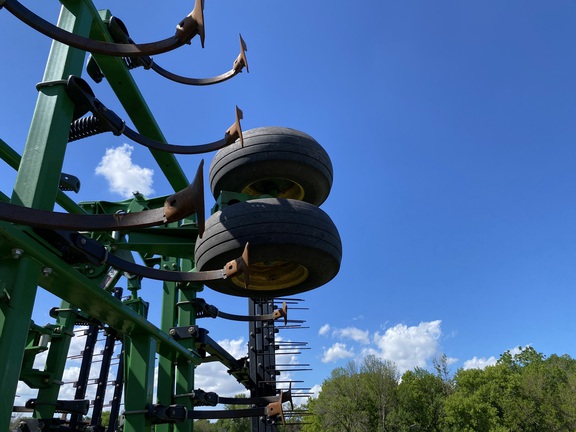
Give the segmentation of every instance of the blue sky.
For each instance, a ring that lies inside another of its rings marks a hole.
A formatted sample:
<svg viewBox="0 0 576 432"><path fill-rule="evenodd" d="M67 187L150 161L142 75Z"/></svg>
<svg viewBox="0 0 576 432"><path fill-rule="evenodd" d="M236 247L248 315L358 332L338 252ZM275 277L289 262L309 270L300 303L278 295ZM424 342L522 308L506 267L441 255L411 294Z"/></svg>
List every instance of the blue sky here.
<svg viewBox="0 0 576 432"><path fill-rule="evenodd" d="M153 57L160 66L180 74L201 77L228 71L238 51L238 32L246 39L250 72L215 87L193 88L169 82L149 71L137 70L133 74L170 144L193 144L216 140L232 122L235 104L244 110L244 130L262 126L287 126L309 133L323 145L332 159L335 177L331 195L322 206L338 226L345 251L339 276L325 286L301 296L308 311L294 311L293 319L306 319L308 329L281 332L281 338L309 342L311 350L303 352L299 362L312 364L313 370L292 375L310 387L321 384L332 369L369 352L395 361L402 370L431 365L432 357L444 353L453 361L452 368L486 364L506 350L530 344L548 356L553 353L575 355L576 216L575 186L576 48L576 5L572 2L435 0L276 2L205 1L206 48L202 51L197 40L173 53ZM0 10L1 58L0 138L22 152L50 42L4 11ZM63 171L80 176L83 185L77 200L119 200L125 197L109 190L108 180L95 172L106 151L132 145L129 163L133 169L153 170L150 187L150 196L172 192L148 151L120 137L106 135L70 144ZM192 6L163 1L162 9L129 2L118 4L96 1L97 8L108 8L126 23L135 41L147 42L166 37ZM241 355L247 336L246 326L213 320L200 322L215 340L224 341ZM206 290L201 295L227 313L244 313L245 301ZM105 83L91 84L98 98L121 115L123 111ZM55 23L59 5L25 1L28 6ZM199 370L198 381L205 389L217 383L221 395L236 389ZM44 322L53 300L41 292L35 317ZM14 177L10 167L1 168L0 190L9 194ZM191 179L200 157L178 157ZM152 283L141 294L152 301L159 291ZM207 192L207 209L214 202ZM208 165L213 154L203 156Z"/></svg>

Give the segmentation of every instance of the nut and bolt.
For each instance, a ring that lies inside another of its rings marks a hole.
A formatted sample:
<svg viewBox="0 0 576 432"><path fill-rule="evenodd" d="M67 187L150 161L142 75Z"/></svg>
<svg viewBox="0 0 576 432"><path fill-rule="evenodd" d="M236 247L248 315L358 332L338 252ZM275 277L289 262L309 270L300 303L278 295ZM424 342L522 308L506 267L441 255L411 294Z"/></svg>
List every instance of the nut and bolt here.
<svg viewBox="0 0 576 432"><path fill-rule="evenodd" d="M24 252L23 250L18 248L15 248L11 250L13 260L14 259L18 259L22 256Z"/></svg>

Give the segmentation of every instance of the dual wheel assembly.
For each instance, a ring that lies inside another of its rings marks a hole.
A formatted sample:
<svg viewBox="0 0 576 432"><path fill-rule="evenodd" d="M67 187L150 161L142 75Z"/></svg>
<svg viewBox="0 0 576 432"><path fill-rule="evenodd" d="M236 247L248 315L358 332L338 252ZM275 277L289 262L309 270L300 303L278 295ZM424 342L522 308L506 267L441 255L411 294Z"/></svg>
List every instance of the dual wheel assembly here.
<svg viewBox="0 0 576 432"><path fill-rule="evenodd" d="M217 200L222 191L244 194L254 198L228 205L208 218L203 236L196 241L195 252L196 268L200 271L220 269L228 262L241 255L245 245L249 242L250 276L247 289L243 275L207 283L210 288L226 294L245 297L281 297L311 290L325 284L335 277L339 270L342 256L341 240L337 229L328 215L318 207L327 197L331 188L333 175L332 164L325 150L309 135L293 129L278 127L263 127L244 132L244 145L238 141L218 151L211 164L209 178L212 193Z"/></svg>

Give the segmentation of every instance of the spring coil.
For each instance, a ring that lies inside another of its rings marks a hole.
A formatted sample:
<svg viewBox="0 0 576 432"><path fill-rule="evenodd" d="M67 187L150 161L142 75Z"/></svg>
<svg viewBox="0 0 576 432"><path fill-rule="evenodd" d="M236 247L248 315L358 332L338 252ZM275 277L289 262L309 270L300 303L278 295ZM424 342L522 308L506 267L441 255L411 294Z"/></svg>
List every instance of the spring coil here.
<svg viewBox="0 0 576 432"><path fill-rule="evenodd" d="M70 129L69 135L68 142L72 142L78 140L92 136L102 133L110 131L111 130L96 117L94 116L87 116L76 120L71 124Z"/></svg>

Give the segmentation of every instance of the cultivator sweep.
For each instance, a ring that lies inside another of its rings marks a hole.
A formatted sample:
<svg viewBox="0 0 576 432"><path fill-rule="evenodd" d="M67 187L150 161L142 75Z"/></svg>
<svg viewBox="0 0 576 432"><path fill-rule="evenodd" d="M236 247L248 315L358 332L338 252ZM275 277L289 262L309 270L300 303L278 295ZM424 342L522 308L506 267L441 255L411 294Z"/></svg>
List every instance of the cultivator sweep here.
<svg viewBox="0 0 576 432"><path fill-rule="evenodd" d="M204 0L195 0L193 11L177 25L175 35L155 43L135 44L124 24L107 10L97 11L90 0L63 0L58 26L49 23L15 0L0 0L0 13L7 13L54 40L42 82L36 86L39 95L22 156L0 139L0 158L18 173L10 196L0 192L0 430L8 430L15 415L24 415L16 430L25 431L193 431L194 419L252 418L252 431L272 431L294 411L283 408L296 397L306 396L306 389L294 389L291 382L277 379L284 372L305 371L307 366L277 361L283 355L297 355L307 343L276 340L277 331L302 328L303 321L289 319L288 309L302 301L291 296L322 286L339 272L342 250L339 234L329 216L317 207L327 198L332 184L332 164L324 149L308 134L282 127L263 127L242 132L242 111L236 107L234 123L220 139L208 144L168 145L130 73L136 67L153 70L162 77L189 86L215 85L248 70L245 41L240 36L240 52L230 71L211 78L186 78L163 69L150 57L185 45L198 35L204 47ZM137 192L128 201L74 201L64 192L79 192L82 178L61 172L68 143L110 131L149 149L175 193L150 199ZM250 394L245 398L218 395L195 387L195 367L208 362L220 362ZM248 356L235 358L198 324L207 318L248 322ZM211 216L205 220L203 161L199 163L193 182L189 182L174 155L195 155L218 150L210 165L210 188L216 201ZM206 287L248 301L248 315L226 313L196 295ZM133 124L133 128L100 101L82 75L83 71L97 84L106 79ZM38 287L62 299L60 306L50 309L52 323L41 327L31 320ZM150 279L162 281L162 314L159 324L148 320L149 303L140 297L140 289ZM16 393L19 381L38 391L36 397L20 403ZM64 374L70 361L80 362L75 379L64 382ZM75 387L73 399L60 398L60 389L68 384ZM86 338L79 354L71 349L74 338ZM47 358L41 368L35 364L40 352ZM229 409L212 409L224 403ZM235 404L249 407L230 410ZM54 211L56 203L64 211Z"/></svg>

